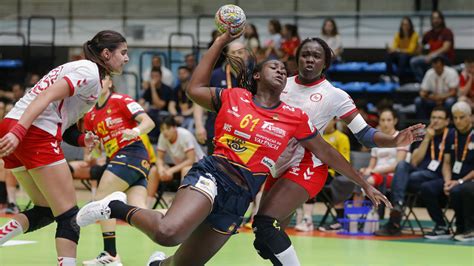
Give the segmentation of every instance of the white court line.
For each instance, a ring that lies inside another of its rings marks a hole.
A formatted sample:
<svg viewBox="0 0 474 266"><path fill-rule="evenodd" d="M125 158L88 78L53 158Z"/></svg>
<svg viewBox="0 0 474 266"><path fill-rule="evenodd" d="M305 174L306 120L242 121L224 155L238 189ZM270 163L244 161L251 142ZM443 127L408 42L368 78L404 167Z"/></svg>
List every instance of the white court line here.
<svg viewBox="0 0 474 266"><path fill-rule="evenodd" d="M2 245L0 247L11 246L21 245L32 244L36 243L38 241L34 241L18 240L11 240L9 241L8 241Z"/></svg>

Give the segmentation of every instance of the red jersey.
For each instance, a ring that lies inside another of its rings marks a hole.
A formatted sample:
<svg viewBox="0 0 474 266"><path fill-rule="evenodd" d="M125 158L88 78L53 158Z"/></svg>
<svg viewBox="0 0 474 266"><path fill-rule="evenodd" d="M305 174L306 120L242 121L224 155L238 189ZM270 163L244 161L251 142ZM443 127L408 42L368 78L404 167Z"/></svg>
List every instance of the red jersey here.
<svg viewBox="0 0 474 266"><path fill-rule="evenodd" d="M84 117L84 126L87 131L93 131L100 139L104 147L107 157L111 158L122 148L136 141L140 141L140 137L126 141L123 141L122 136L122 131L126 129L131 129L137 126L137 123L134 119L137 115L144 112L143 108L140 105L127 95L115 93L112 93L106 101L104 105L100 107L96 104Z"/></svg>
<svg viewBox="0 0 474 266"><path fill-rule="evenodd" d="M262 107L255 103L251 93L245 89L237 88L220 90L218 107L220 105L215 124L215 149L214 154L223 156L234 162L244 165L254 173L272 173L275 169L275 163L286 147L290 139L294 137L299 140L303 140L311 138L317 135L318 133L306 114L300 109L292 107L282 102L273 108L268 108Z"/></svg>

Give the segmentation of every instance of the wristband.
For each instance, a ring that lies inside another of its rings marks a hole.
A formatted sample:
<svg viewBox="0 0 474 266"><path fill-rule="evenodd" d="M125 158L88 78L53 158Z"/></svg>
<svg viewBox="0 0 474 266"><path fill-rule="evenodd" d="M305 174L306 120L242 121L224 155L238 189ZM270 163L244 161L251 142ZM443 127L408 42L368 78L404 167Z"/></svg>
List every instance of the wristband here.
<svg viewBox="0 0 474 266"><path fill-rule="evenodd" d="M17 137L20 142L23 139L27 132L27 129L22 125L18 123L9 131Z"/></svg>
<svg viewBox="0 0 474 266"><path fill-rule="evenodd" d="M141 132L139 128L138 127L134 127L132 130L138 133L138 135L141 135Z"/></svg>
<svg viewBox="0 0 474 266"><path fill-rule="evenodd" d="M80 147L84 147L86 146L85 143L85 138L86 134L82 133L84 134L82 134L78 137L77 142Z"/></svg>

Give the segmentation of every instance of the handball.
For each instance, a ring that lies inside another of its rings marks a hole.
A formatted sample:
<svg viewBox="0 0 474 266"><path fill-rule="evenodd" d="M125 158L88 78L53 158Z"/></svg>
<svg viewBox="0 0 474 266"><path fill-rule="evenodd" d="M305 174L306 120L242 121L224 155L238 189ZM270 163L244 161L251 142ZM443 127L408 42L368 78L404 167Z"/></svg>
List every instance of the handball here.
<svg viewBox="0 0 474 266"><path fill-rule="evenodd" d="M244 11L238 6L229 4L221 7L219 9L216 13L215 18L215 22L217 29L220 33L225 33L229 27L231 35L235 35L241 32L245 27L246 17Z"/></svg>

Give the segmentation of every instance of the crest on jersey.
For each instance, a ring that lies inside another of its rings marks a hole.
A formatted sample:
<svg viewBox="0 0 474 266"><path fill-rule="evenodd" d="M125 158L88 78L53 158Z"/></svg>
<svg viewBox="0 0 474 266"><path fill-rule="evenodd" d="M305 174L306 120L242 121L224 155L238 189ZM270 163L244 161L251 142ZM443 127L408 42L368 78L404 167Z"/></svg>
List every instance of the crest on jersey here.
<svg viewBox="0 0 474 266"><path fill-rule="evenodd" d="M113 111L109 108L110 109L107 109L106 113L109 114L113 113L111 112Z"/></svg>
<svg viewBox="0 0 474 266"><path fill-rule="evenodd" d="M314 102L318 102L322 100L323 97L322 94L318 93L315 93L310 96L310 100Z"/></svg>
<svg viewBox="0 0 474 266"><path fill-rule="evenodd" d="M223 136L219 138L218 142L219 142L227 146L241 159L243 163L247 163L261 145L253 143L249 141L244 140L238 137L227 134L224 134Z"/></svg>
<svg viewBox="0 0 474 266"><path fill-rule="evenodd" d="M272 118L274 120L279 120L279 118L278 114L274 114Z"/></svg>

